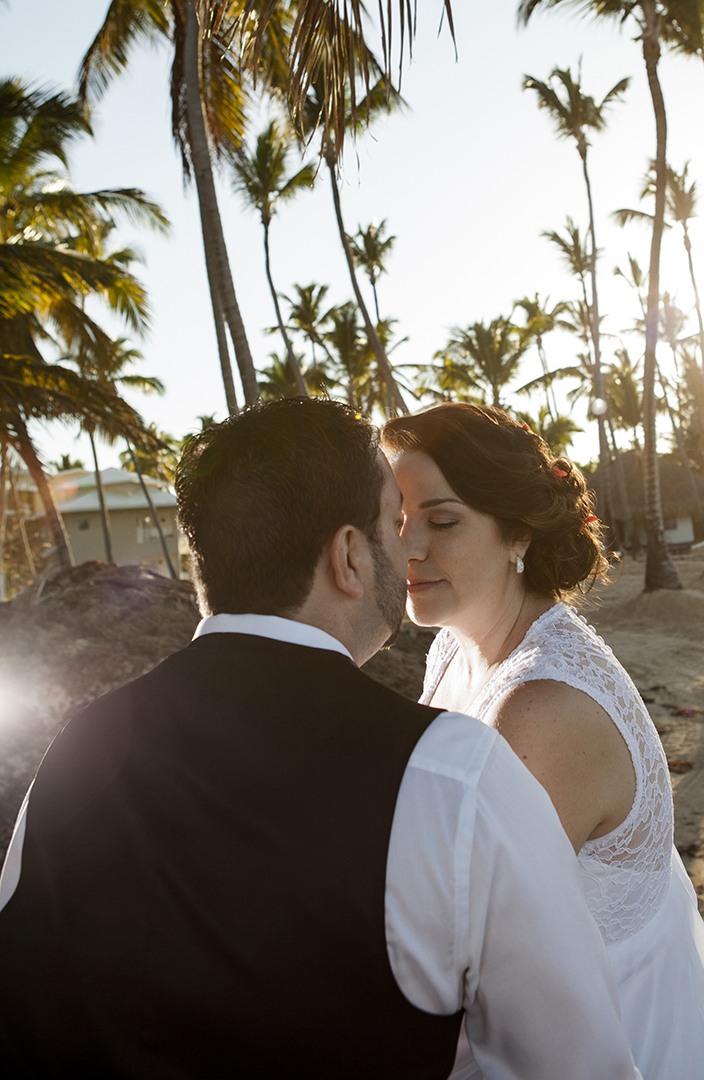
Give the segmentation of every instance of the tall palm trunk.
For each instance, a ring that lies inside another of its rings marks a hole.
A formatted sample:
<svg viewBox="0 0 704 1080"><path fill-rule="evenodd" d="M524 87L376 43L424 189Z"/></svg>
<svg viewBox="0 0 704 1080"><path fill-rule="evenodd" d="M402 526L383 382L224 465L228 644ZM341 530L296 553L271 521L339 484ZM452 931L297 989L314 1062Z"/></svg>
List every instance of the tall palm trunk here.
<svg viewBox="0 0 704 1080"><path fill-rule="evenodd" d="M256 374L242 318L236 297L217 199L209 147L203 113L200 38L197 10L197 0L188 0L186 14L184 41L184 74L187 90L187 110L189 137L201 222L207 273L216 322L218 317L216 305L220 306L232 339L246 403L254 404L259 396ZM230 413L238 411L229 359L221 356L227 405Z"/></svg>
<svg viewBox="0 0 704 1080"><path fill-rule="evenodd" d="M681 589L681 584L666 544L662 511L657 453L655 393L656 354L659 326L659 279L661 246L663 233L667 176L666 171L667 125L665 106L657 69L660 53L658 17L655 0L643 0L642 8L647 26L642 35L642 48L656 123L655 204L650 252L646 322L643 397L645 519L647 540L644 590L648 592L662 588Z"/></svg>
<svg viewBox="0 0 704 1080"><path fill-rule="evenodd" d="M592 339L594 352L594 370L593 381L594 397L601 402L606 401L601 363L600 336L600 319L597 282L597 246L595 230L595 221L591 185L587 162L586 140L579 148L588 203L589 223L589 230L591 238L590 263L591 293L592 291L591 318ZM597 415L599 455L604 481L605 508L607 521L614 522L613 497L612 466L606 430L606 419L604 415Z"/></svg>
<svg viewBox="0 0 704 1080"><path fill-rule="evenodd" d="M145 481L130 441L127 438L125 441L129 455L139 481L141 488L150 511L151 518L157 531L161 547L169 573L172 579L177 580L178 576L174 568L158 514Z"/></svg>
<svg viewBox="0 0 704 1080"><path fill-rule="evenodd" d="M682 222L683 231L683 240L688 262L689 272L695 299L695 310L697 318L699 334L700 362L704 371L704 322L700 297L696 276L693 263L691 242L686 220Z"/></svg>
<svg viewBox="0 0 704 1080"><path fill-rule="evenodd" d="M64 526L63 520L57 508L52 491L43 468L25 426L16 418L16 433L12 441L15 448L27 467L34 482L45 511L49 531L61 569L71 569L75 564L69 539Z"/></svg>
<svg viewBox="0 0 704 1080"><path fill-rule="evenodd" d="M545 390L546 404L548 415L551 419L556 419L559 414L553 387L549 377L550 373L541 334L536 337L536 345L543 374L545 378Z"/></svg>
<svg viewBox="0 0 704 1080"><path fill-rule="evenodd" d="M31 580L34 582L38 576L36 564L27 532L24 517L23 507L17 487L14 471L10 470L9 477L10 486L12 493L17 520L18 530L21 538L24 553Z"/></svg>
<svg viewBox="0 0 704 1080"><path fill-rule="evenodd" d="M370 317L358 283L351 249L347 238L342 215L340 196L335 170L336 166L334 159L331 155L325 158L329 171L335 212L340 236L356 301L363 320L368 340L378 363L380 375L386 387L391 414L408 414L408 409L394 378L392 369L382 343Z"/></svg>
<svg viewBox="0 0 704 1080"><path fill-rule="evenodd" d="M371 283L375 308L377 326L380 322L380 315L378 299L378 294L376 284L372 278Z"/></svg>
<svg viewBox="0 0 704 1080"><path fill-rule="evenodd" d="M93 459L94 467L94 472L99 503L100 511L101 524L105 549L106 561L111 564L115 562L113 553L111 533L107 508L97 455L97 451L93 434L91 431L87 431Z"/></svg>
<svg viewBox="0 0 704 1080"><path fill-rule="evenodd" d="M211 296L217 345L223 383L226 388L226 402L229 415L237 415L239 411L233 379L225 324L219 294L216 290Z"/></svg>
<svg viewBox="0 0 704 1080"><path fill-rule="evenodd" d="M266 274L274 305L278 325L284 344L287 356L287 362L297 390L298 394L302 396L308 396L308 390L285 327L280 308L278 297L271 272L270 259L269 234L270 222L263 215L262 220L264 232L265 264Z"/></svg>

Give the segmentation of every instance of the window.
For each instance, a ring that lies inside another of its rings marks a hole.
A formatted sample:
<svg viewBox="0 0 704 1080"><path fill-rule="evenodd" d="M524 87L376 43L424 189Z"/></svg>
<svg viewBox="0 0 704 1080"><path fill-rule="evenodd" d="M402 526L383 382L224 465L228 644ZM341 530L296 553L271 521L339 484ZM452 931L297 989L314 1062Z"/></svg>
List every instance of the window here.
<svg viewBox="0 0 704 1080"><path fill-rule="evenodd" d="M159 533L152 519L151 514L146 514L137 518L137 544L142 545L159 539ZM166 518L165 516L159 515L159 519L162 531L165 538L172 537L174 533L173 521Z"/></svg>

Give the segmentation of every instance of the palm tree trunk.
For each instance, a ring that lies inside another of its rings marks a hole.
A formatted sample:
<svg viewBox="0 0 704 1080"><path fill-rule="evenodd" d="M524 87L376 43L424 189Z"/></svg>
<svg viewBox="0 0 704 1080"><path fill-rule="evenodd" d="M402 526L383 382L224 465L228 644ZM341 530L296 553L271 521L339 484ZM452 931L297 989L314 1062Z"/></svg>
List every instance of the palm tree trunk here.
<svg viewBox="0 0 704 1080"><path fill-rule="evenodd" d="M187 91L187 109L189 140L200 213L207 274L216 319L215 306L219 304L232 339L246 403L254 404L259 396L256 374L242 318L236 297L224 236L215 187L201 95L202 76L197 0L188 0L186 14L184 41L184 74ZM225 389L228 411L232 413L237 411L231 369L228 377L225 373Z"/></svg>
<svg viewBox="0 0 704 1080"><path fill-rule="evenodd" d="M580 153L587 196L591 239L590 262L590 272L592 296L591 313L592 340L594 351L594 367L593 384L594 398L602 403L606 401L604 390L600 346L600 320L597 283L597 247L595 231L595 221L592 194L587 162L587 149L580 146ZM606 520L610 523L614 521L613 506L613 488L611 472L611 458L606 431L606 419L604 415L597 415L599 450L599 458L604 479L605 511Z"/></svg>
<svg viewBox="0 0 704 1080"><path fill-rule="evenodd" d="M655 207L650 251L645 343L643 401L644 454L644 492L647 545L644 590L648 592L663 588L678 589L681 585L665 540L661 500L657 450L655 386L656 352L659 324L659 282L660 256L665 212L667 123L664 101L657 70L660 53L658 19L654 0L643 0L642 7L646 25L642 35L642 48L656 123L655 194Z"/></svg>
<svg viewBox="0 0 704 1080"><path fill-rule="evenodd" d="M696 276L693 263L691 241L688 230L686 221L682 222L684 243L687 256L689 271L695 299L695 309L697 318L699 334L700 360L702 367L704 371L704 323L700 298Z"/></svg>
<svg viewBox="0 0 704 1080"><path fill-rule="evenodd" d="M620 501L623 507L623 528L624 534L623 539L631 548L631 552L635 553L636 536L633 515L621 454L616 442L614 429L611 420L607 418L610 446Z"/></svg>
<svg viewBox="0 0 704 1080"><path fill-rule="evenodd" d="M373 293L377 325L381 322L379 309L378 296L376 284L373 279L371 282Z"/></svg>
<svg viewBox="0 0 704 1080"><path fill-rule="evenodd" d="M223 383L226 388L226 401L229 415L237 415L239 411L231 366L225 323L217 290L211 296L218 353Z"/></svg>
<svg viewBox="0 0 704 1080"><path fill-rule="evenodd" d="M158 513L155 507L141 471L135 454L130 442L125 440L128 452L150 511L151 517L157 531L165 561L172 579L178 580L178 576L174 568L170 555L159 517Z"/></svg>
<svg viewBox="0 0 704 1080"><path fill-rule="evenodd" d="M542 341L542 337L538 336L536 340L536 344L541 366L545 380L545 388L546 404L549 417L556 419L558 415L557 403L555 397L554 388L549 378L550 373L544 348Z"/></svg>
<svg viewBox="0 0 704 1080"><path fill-rule="evenodd" d="M287 356L287 362L297 390L298 394L302 396L308 396L308 390L285 327L281 312L277 294L272 277L270 263L269 230L269 222L263 218L265 258L265 270L273 301L278 325L284 344Z"/></svg>
<svg viewBox="0 0 704 1080"><path fill-rule="evenodd" d="M387 389L392 414L408 414L408 409L394 378L392 369L382 343L368 313L357 279L353 258L343 221L339 190L335 173L335 161L326 159L331 181L332 192L338 229L349 272L351 282L358 307L361 313L369 343L377 360L380 374Z"/></svg>
<svg viewBox="0 0 704 1080"><path fill-rule="evenodd" d="M34 482L45 510L49 532L54 546L61 569L71 569L75 564L70 543L64 524L53 497L52 491L41 463L25 426L16 418L14 422L16 426L16 433L12 441L15 448L27 467Z"/></svg>
<svg viewBox="0 0 704 1080"><path fill-rule="evenodd" d="M31 580L34 582L38 576L36 564L27 532L23 512L23 508L17 487L15 476L12 470L10 470L9 477L10 487L11 487L17 520L18 529L22 542L23 549Z"/></svg>
<svg viewBox="0 0 704 1080"><path fill-rule="evenodd" d="M102 530L106 557L106 561L111 564L115 562L113 553L110 526L102 481L100 473L95 442L92 432L87 432L91 448L94 466L94 472L99 503Z"/></svg>

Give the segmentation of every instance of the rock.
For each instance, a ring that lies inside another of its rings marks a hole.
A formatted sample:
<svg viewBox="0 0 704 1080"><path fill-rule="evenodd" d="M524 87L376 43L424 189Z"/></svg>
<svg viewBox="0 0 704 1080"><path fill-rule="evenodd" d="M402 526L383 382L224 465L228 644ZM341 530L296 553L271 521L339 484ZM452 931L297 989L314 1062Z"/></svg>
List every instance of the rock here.
<svg viewBox="0 0 704 1080"><path fill-rule="evenodd" d="M0 859L4 853L22 798L50 741L71 714L90 701L144 673L190 641L199 617L190 583L168 579L140 566L116 566L92 561L66 571L0 605Z"/></svg>

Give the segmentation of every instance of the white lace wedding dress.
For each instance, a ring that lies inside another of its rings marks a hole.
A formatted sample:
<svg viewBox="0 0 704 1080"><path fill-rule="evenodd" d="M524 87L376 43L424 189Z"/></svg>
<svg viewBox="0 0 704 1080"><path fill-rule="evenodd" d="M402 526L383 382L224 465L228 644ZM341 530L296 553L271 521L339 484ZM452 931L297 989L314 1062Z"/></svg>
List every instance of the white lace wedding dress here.
<svg viewBox="0 0 704 1080"><path fill-rule="evenodd" d="M495 671L470 707L471 714L484 721L489 707L520 683L535 680L555 680L577 688L601 705L617 726L630 751L636 777L635 799L626 820L611 833L585 844L578 855L587 902L605 939L619 992L623 1022L637 1064L645 1080L704 1080L704 924L698 913L695 892L673 843L673 808L668 768L659 736L635 686L610 649L581 616L562 604L556 604L532 624L519 646ZM429 702L458 646L451 632L443 629L433 642L428 657L422 702ZM480 1075L471 1061L459 1061L452 1077Z"/></svg>

